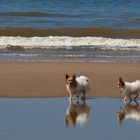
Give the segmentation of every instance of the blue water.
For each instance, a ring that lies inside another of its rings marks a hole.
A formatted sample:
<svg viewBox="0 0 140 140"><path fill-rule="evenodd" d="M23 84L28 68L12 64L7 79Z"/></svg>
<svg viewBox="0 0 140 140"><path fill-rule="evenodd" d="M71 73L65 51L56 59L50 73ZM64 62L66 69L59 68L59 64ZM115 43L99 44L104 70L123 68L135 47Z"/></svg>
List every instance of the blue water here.
<svg viewBox="0 0 140 140"><path fill-rule="evenodd" d="M96 27L121 28L136 29L140 29L140 1L138 0L1 0L0 3L0 26L1 28L10 27L15 27L42 28L50 28L71 27Z"/></svg>
<svg viewBox="0 0 140 140"><path fill-rule="evenodd" d="M140 62L140 52L138 51L116 51L102 51L84 50L85 49L77 50L51 50L45 49L43 50L20 50L16 51L10 50L1 50L0 53L0 60L3 61L37 61L54 62Z"/></svg>
<svg viewBox="0 0 140 140"><path fill-rule="evenodd" d="M140 0L0 0L0 61L69 61L84 62L107 61L119 61L140 62L140 21ZM47 31L51 33L55 32L57 36L61 36L65 28L65 34L63 35L70 36L71 28L73 32L71 36L75 36L78 32L79 41L75 42L74 37L71 41L68 38L56 40L53 40L47 41L47 39L42 38L42 36L55 36L53 35L47 35ZM83 38L81 37L91 36L87 34L89 34L90 30L84 32L84 30L77 31L76 29L86 28L91 29L93 33L95 33L94 37L97 37L97 43L91 45L90 43L95 41L90 41L86 43L82 44L83 40L86 42L87 38ZM11 36L16 38L10 39L2 36ZM35 37L35 36L40 37L39 39L35 38L28 38L28 36ZM29 49L19 49L24 46ZM45 35L44 34L44 29L51 29L49 31L45 30ZM117 39L123 39L121 43ZM112 47L114 48L110 50L105 48L110 48ZM27 38L20 38L17 36L25 37ZM112 43L111 38L115 38ZM46 48L44 50L40 49L42 47ZM72 47L72 50L68 49L68 47ZM135 39L130 42L129 44L130 39ZM68 44L70 43L74 44L71 46ZM8 46L14 46L10 48L9 50ZM51 42L52 46L48 45ZM53 49L58 47L60 49ZM59 29L60 33L56 30ZM101 41L103 44L100 45ZM61 43L63 44L61 47ZM100 49L102 46L102 50Z"/></svg>
<svg viewBox="0 0 140 140"><path fill-rule="evenodd" d="M37 140L47 140L45 139L56 140L60 139L63 140L71 140L71 139L75 140L79 139L80 140L86 140L84 139L91 140L91 139L98 140L110 139L117 140L123 140L128 139L126 140L139 139L140 137L140 107L137 103L125 104L121 100L117 99L109 98L86 99L86 103L82 103L81 101L74 100L72 104L76 107L74 111L78 111L81 115L86 113L87 117L86 122L82 123L77 122L72 126L66 125L65 120L68 109L71 107L68 100L66 98L34 99L30 99L0 99L0 139L5 140L32 140L30 139ZM120 123L116 115L124 109L125 116ZM129 108L129 111L126 109Z"/></svg>

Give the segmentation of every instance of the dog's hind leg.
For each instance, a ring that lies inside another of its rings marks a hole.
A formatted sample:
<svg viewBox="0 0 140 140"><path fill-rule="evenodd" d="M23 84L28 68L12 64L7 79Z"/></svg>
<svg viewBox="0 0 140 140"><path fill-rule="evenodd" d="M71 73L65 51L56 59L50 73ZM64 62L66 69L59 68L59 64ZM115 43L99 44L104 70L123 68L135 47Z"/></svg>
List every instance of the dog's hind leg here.
<svg viewBox="0 0 140 140"><path fill-rule="evenodd" d="M134 98L135 101L138 97L139 95L137 92L136 95Z"/></svg>

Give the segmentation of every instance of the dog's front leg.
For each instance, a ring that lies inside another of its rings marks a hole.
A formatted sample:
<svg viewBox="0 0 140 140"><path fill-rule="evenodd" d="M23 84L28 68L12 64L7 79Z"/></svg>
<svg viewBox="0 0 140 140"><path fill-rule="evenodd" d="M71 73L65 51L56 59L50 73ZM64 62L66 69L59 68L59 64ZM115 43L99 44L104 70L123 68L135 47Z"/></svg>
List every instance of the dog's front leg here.
<svg viewBox="0 0 140 140"><path fill-rule="evenodd" d="M126 101L127 101L127 96L125 96L123 100Z"/></svg>
<svg viewBox="0 0 140 140"><path fill-rule="evenodd" d="M72 101L72 98L73 94L74 93L70 92L69 100Z"/></svg>
<svg viewBox="0 0 140 140"><path fill-rule="evenodd" d="M82 101L84 101L85 100L86 92L83 92Z"/></svg>
<svg viewBox="0 0 140 140"><path fill-rule="evenodd" d="M131 101L130 99L128 103L128 96L125 96L123 100L124 100L124 103L125 105L131 102Z"/></svg>
<svg viewBox="0 0 140 140"><path fill-rule="evenodd" d="M76 96L77 94L77 98L79 98L79 93L77 91Z"/></svg>

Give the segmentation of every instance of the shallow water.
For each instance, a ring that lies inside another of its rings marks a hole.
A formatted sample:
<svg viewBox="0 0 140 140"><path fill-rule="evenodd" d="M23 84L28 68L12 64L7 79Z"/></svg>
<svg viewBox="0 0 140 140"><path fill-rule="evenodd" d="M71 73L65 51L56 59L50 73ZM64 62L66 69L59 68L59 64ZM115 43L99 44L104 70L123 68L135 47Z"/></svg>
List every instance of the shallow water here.
<svg viewBox="0 0 140 140"><path fill-rule="evenodd" d="M87 139L101 140L105 139L122 140L127 139L127 140L135 138L135 139L139 139L140 135L140 106L134 102L130 104L125 105L122 100L110 98L87 99L85 104L80 101L74 100L70 107L69 101L65 98L51 98L49 99L0 99L0 139L5 140L9 139L12 140L32 140L30 139L37 140L56 139L67 140L76 139L83 140ZM70 118L76 118L74 123L70 123ZM119 112L120 119L118 120L117 113ZM67 114L67 122L65 120ZM126 115L121 115L124 113Z"/></svg>

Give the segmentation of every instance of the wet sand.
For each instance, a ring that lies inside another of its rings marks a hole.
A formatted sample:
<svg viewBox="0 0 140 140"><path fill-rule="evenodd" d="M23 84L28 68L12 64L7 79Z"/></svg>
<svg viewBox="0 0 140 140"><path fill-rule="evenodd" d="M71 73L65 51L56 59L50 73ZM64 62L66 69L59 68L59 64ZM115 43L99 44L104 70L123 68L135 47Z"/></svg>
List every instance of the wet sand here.
<svg viewBox="0 0 140 140"><path fill-rule="evenodd" d="M140 30L130 29L122 29L104 28L96 28L92 27L90 28L67 28L49 29L42 29L24 28L0 28L0 36L22 36L26 37L39 36L70 36L74 37L89 36L94 36L99 37L97 36L116 38L140 38Z"/></svg>
<svg viewBox="0 0 140 140"><path fill-rule="evenodd" d="M53 62L0 62L0 97L9 98L32 98L55 97L65 97L69 96L69 95L66 90L65 85L65 74L73 74L73 73L77 74L77 76L81 75L85 75L89 77L90 80L91 90L89 91L87 96L94 97L113 97L122 98L122 96L119 92L119 90L116 86L116 82L119 76L122 76L125 80L132 81L138 79L140 79L139 68L140 70L140 63L69 63L57 62L59 63Z"/></svg>

